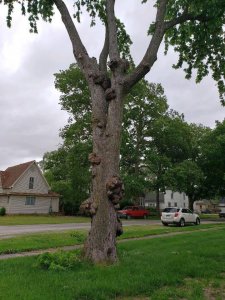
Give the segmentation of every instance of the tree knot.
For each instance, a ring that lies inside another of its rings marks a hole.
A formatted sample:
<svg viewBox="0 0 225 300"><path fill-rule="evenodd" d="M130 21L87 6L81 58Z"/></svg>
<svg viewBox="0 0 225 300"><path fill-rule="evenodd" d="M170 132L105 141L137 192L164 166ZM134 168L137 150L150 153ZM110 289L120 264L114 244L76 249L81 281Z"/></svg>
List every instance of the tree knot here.
<svg viewBox="0 0 225 300"><path fill-rule="evenodd" d="M124 73L128 70L130 65L128 60L124 59L120 59L116 60L111 60L108 64L109 68L113 71L117 68L120 68L123 73L124 71Z"/></svg>
<svg viewBox="0 0 225 300"><path fill-rule="evenodd" d="M90 153L88 158L91 164L94 165L99 165L101 162L101 158L99 156L98 157L96 153Z"/></svg>
<svg viewBox="0 0 225 300"><path fill-rule="evenodd" d="M97 210L97 206L94 201L94 199L90 197L91 198L89 198L82 202L79 209L79 213L82 215L88 216L92 216L96 214Z"/></svg>
<svg viewBox="0 0 225 300"><path fill-rule="evenodd" d="M100 74L96 74L93 76L93 80L95 84L102 86L103 89L105 90L111 87L111 81L109 77L103 72L98 73Z"/></svg>
<svg viewBox="0 0 225 300"><path fill-rule="evenodd" d="M108 63L109 68L113 71L118 67L119 61L117 60L112 60L109 62Z"/></svg>
<svg viewBox="0 0 225 300"><path fill-rule="evenodd" d="M106 187L108 198L114 205L117 205L122 198L123 196L124 191L124 187L122 182L120 178L116 175L115 175L108 179L108 180L106 183Z"/></svg>
<svg viewBox="0 0 225 300"><path fill-rule="evenodd" d="M116 93L115 89L111 88L107 88L109 89L106 89L105 93L106 99L107 101L111 101L111 100L116 98Z"/></svg>

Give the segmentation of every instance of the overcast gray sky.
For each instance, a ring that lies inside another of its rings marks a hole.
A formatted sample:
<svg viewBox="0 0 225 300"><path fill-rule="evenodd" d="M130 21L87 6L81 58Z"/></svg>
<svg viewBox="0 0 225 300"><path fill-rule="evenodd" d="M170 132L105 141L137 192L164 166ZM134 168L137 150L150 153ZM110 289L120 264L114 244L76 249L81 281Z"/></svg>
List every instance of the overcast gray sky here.
<svg viewBox="0 0 225 300"><path fill-rule="evenodd" d="M39 34L30 34L27 20L18 13L14 14L12 29L6 27L5 17L6 13L1 4L0 19L0 55L1 59L0 70L0 109L1 113L0 124L0 171L12 165L35 159L40 160L45 152L57 149L60 142L59 131L66 123L68 117L67 113L61 110L59 104L59 94L54 87L54 73L67 68L74 61L70 40L58 14L56 14L51 24L39 22ZM206 126L214 127L215 120L223 121L225 113L225 109L220 104L217 89L214 81L209 77L204 79L202 83L196 85L194 79L187 81L182 70L172 70L172 64L176 62L177 55L171 50L167 56L163 55L163 45L161 46L157 61L147 79L152 82L161 83L164 88L170 107L184 114L187 122L201 123ZM146 35L147 29L155 13L150 4L140 5L140 0L117 1L116 12L124 22L133 41L132 52L137 64L145 51L149 39ZM89 22L84 14L82 22L77 26L90 55L98 57L103 41L103 31L100 26L90 29Z"/></svg>

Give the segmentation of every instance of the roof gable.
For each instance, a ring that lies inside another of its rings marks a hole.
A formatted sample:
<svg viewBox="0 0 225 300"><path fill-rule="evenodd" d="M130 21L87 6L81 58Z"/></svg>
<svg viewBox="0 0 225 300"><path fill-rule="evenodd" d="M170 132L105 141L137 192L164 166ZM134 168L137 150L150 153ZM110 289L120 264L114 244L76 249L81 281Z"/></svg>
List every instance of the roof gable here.
<svg viewBox="0 0 225 300"><path fill-rule="evenodd" d="M2 183L2 187L5 188L9 188L13 186L13 185L20 177L35 161L31 161L29 162L28 162L14 166L8 168L4 171L1 171L0 174L1 177L0 182Z"/></svg>

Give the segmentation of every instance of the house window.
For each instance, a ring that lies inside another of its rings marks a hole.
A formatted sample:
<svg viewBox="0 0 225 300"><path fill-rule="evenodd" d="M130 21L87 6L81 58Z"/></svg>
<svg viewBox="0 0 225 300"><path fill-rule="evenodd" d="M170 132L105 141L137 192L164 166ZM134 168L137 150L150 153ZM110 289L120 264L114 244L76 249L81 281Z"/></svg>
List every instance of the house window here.
<svg viewBox="0 0 225 300"><path fill-rule="evenodd" d="M186 207L184 202L183 207Z"/></svg>
<svg viewBox="0 0 225 300"><path fill-rule="evenodd" d="M26 198L25 205L35 205L36 198L34 197L36 196L27 196Z"/></svg>
<svg viewBox="0 0 225 300"><path fill-rule="evenodd" d="M171 194L171 199L173 199L173 191Z"/></svg>
<svg viewBox="0 0 225 300"><path fill-rule="evenodd" d="M168 207L171 207L171 202L168 202Z"/></svg>
<svg viewBox="0 0 225 300"><path fill-rule="evenodd" d="M34 177L30 177L29 182L29 189L33 189L34 185Z"/></svg>
<svg viewBox="0 0 225 300"><path fill-rule="evenodd" d="M177 207L177 202L174 202L174 206Z"/></svg>

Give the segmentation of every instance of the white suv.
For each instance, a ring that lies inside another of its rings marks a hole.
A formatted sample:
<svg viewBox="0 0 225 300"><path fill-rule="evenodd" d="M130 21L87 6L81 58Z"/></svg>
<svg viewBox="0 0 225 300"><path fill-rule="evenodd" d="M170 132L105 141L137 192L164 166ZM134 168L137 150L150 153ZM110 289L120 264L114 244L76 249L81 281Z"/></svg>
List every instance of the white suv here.
<svg viewBox="0 0 225 300"><path fill-rule="evenodd" d="M164 226L168 226L170 224L176 224L182 227L185 226L186 223L193 223L196 225L200 225L200 218L198 214L194 213L190 210L185 208L169 207L164 209L161 215L161 219L162 223Z"/></svg>

